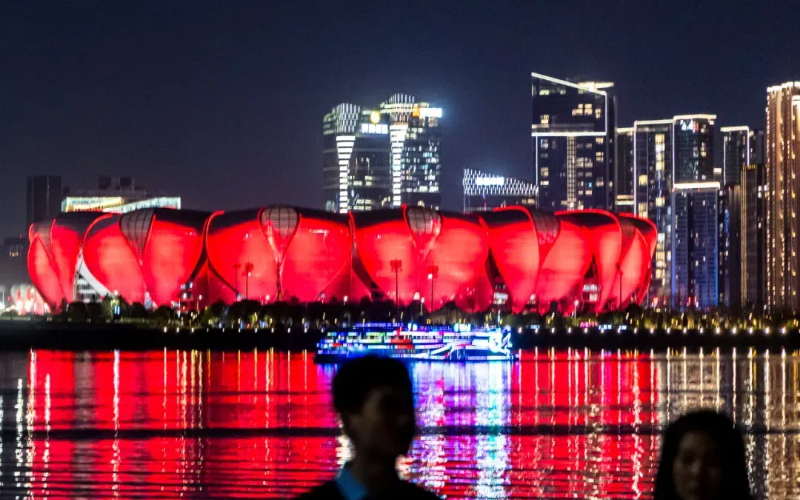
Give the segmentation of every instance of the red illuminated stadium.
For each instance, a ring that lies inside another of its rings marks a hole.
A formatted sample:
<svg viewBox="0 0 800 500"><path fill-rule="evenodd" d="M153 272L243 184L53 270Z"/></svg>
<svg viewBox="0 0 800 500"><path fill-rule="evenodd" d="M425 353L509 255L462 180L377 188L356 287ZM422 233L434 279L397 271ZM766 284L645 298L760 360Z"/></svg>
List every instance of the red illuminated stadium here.
<svg viewBox="0 0 800 500"><path fill-rule="evenodd" d="M413 207L342 215L282 205L239 211L208 213L162 208L139 210L120 215L86 212L61 214L53 222L31 226L28 267L33 283L51 307L81 298L78 289L90 289L96 296L115 295L150 307L186 305L200 307L218 301L255 300L263 303L294 299L301 302L385 299L405 304L419 300L431 311L451 302L466 311L484 311L494 304L517 312L537 308L541 313L555 307L565 313L576 309L600 312L642 302L649 283L656 231L651 222L628 214L617 215L601 210L568 211L552 214L525 207L508 207L474 216Z"/></svg>

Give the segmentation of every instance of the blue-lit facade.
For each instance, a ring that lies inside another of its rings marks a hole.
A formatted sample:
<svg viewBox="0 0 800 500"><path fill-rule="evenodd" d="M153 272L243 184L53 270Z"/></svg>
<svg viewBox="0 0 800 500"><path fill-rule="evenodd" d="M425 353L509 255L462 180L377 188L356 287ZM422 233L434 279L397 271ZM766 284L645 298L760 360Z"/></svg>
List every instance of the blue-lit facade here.
<svg viewBox="0 0 800 500"><path fill-rule="evenodd" d="M672 120L636 121L633 128L633 147L634 169L633 206L635 214L653 221L657 229L657 242L653 265L653 276L649 290L648 304L654 306L668 306L672 290L671 281L671 246L672 210L670 202L670 196L672 185Z"/></svg>
<svg viewBox="0 0 800 500"><path fill-rule="evenodd" d="M713 179L714 137L715 115L693 114L676 116L670 119L656 120L637 120L632 129L631 143L633 164L632 185L633 199L631 203L635 214L651 219L657 227L657 242L653 265L653 276L648 293L648 305L655 307L669 307L682 302L691 294L690 287L691 273L687 263L677 262L676 249L682 249L690 235L689 231L692 226L686 218L690 216L689 199L678 193L677 199L674 195L675 187L684 184L707 184ZM618 157L625 154L626 147L618 148ZM713 207L717 207L718 193L714 193ZM716 296L712 299L704 299L702 303L717 302ZM716 253L718 244L715 238L711 245ZM714 208L713 215L715 231L717 214ZM701 284L703 291L708 287Z"/></svg>
<svg viewBox="0 0 800 500"><path fill-rule="evenodd" d="M681 309L691 306L701 309L717 306L719 289L718 280L718 217L719 183L714 182L675 184L671 198L674 213L673 217L672 260L671 307Z"/></svg>

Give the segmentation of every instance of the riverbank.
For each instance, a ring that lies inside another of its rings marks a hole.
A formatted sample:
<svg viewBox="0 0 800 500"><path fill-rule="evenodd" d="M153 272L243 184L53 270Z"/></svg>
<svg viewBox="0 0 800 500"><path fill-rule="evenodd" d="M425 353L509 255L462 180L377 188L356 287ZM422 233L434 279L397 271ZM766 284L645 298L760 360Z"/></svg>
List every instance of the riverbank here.
<svg viewBox="0 0 800 500"><path fill-rule="evenodd" d="M0 351L38 349L75 350L123 350L142 351L158 349L207 349L219 351L230 351L256 349L299 350L314 350L318 341L325 335L322 331L310 329L278 327L274 329L205 329L173 326L157 328L145 325L120 323L80 324L46 321L0 321ZM740 330L703 330L693 329L647 330L643 329L609 330L571 328L558 330L526 329L512 331L512 346L517 349L551 348L562 349L570 348L640 350L687 349L691 351L718 348L725 349L740 348L800 350L800 331Z"/></svg>
<svg viewBox="0 0 800 500"><path fill-rule="evenodd" d="M75 350L121 350L142 351L158 349L207 349L223 351L257 349L302 350L315 348L323 333L311 331L306 332L302 329L251 330L225 329L159 328L116 323L106 324L88 324L74 325L68 323L5 321L0 323L0 350L6 351L36 349Z"/></svg>

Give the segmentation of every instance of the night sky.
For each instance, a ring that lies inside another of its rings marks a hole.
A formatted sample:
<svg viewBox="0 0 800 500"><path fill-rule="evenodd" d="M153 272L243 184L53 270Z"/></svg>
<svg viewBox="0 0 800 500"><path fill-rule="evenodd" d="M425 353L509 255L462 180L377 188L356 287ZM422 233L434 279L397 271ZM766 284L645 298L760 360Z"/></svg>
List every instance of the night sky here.
<svg viewBox="0 0 800 500"><path fill-rule="evenodd" d="M60 2L5 1L0 7L0 237L25 231L25 176L35 174L58 174L74 189L94 187L96 174L133 175L139 184L183 197L185 208L231 209L279 202L322 208L322 116L341 101L374 107L394 92L410 93L444 109L442 155L444 208L461 208L460 174L466 166L529 179L533 177L530 132L530 72L616 82L620 126L631 126L633 119L657 119L685 113L717 113L719 125L763 126L766 86L800 78L800 2L707 0L701 2L605 1L548 1L366 2L265 0L261 1Z"/></svg>

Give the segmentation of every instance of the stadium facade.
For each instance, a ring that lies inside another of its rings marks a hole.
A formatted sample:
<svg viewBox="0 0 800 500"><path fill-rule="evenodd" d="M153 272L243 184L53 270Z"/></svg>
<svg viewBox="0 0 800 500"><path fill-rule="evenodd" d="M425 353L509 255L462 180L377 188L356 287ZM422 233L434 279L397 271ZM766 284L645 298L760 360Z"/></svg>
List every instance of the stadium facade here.
<svg viewBox="0 0 800 500"><path fill-rule="evenodd" d="M209 213L161 208L138 210L123 214L91 212L63 213L50 222L31 225L28 266L32 281L51 308L78 299L78 282L90 285L98 296L114 295L150 307L165 305L193 309L218 301L255 300L265 303L281 300L340 302L384 299L406 304L419 300L431 311L451 302L467 311L482 311L494 306L517 312L525 310L601 312L644 301L652 273L651 264L656 245L656 227L647 219L599 210L566 211L553 214L518 205L479 214L460 214L404 205L396 209L340 214L287 206L272 206L238 211Z"/></svg>

